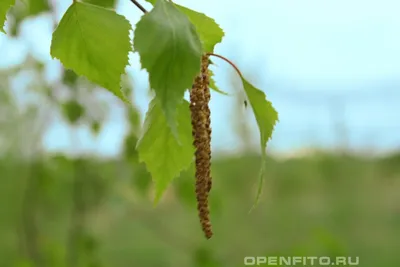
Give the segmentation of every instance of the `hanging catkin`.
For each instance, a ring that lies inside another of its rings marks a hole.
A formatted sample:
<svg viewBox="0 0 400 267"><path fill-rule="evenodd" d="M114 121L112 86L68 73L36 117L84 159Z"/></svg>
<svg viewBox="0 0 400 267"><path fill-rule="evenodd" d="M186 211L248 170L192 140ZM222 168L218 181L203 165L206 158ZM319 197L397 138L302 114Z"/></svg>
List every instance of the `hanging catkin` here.
<svg viewBox="0 0 400 267"><path fill-rule="evenodd" d="M211 136L212 132L211 127L211 112L209 106L209 104L211 96L209 87L210 79L210 74L208 69L210 61L208 56L204 56L203 58L202 65L202 72L203 80L204 88L203 86L205 101L206 103L204 107L206 116L206 126L208 137L207 139L208 143L207 145L208 149L209 156L208 167L208 172L207 179L208 177L207 188L207 192L209 193L211 189L212 185L211 168Z"/></svg>
<svg viewBox="0 0 400 267"><path fill-rule="evenodd" d="M208 195L211 188L211 174L210 170L211 166L211 138L210 115L210 110L208 106L208 103L210 99L209 84L209 74L208 69L209 61L208 56L203 56L202 61L201 72L195 79L190 95L190 105L192 124L193 143L196 149L195 155L196 171L195 175L196 179L196 184L195 188L198 206L200 222L204 233L207 238L211 238L212 234L211 224L209 216Z"/></svg>

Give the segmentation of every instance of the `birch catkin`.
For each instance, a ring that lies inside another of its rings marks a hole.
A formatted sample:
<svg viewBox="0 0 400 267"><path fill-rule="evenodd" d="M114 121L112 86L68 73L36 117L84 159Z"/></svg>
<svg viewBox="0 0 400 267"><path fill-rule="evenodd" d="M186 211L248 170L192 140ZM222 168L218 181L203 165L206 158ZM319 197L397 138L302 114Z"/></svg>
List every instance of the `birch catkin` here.
<svg viewBox="0 0 400 267"><path fill-rule="evenodd" d="M194 140L193 144L196 149L195 156L196 174L195 172L196 184L195 188L200 222L204 233L207 238L211 238L212 234L211 224L209 214L208 196L212 185L210 167L211 169L211 136L210 115L210 111L208 104L210 100L209 83L209 74L208 70L209 60L208 56L203 56L202 61L201 72L195 79L190 95L190 105L192 125L192 132Z"/></svg>
<svg viewBox="0 0 400 267"><path fill-rule="evenodd" d="M204 88L204 95L206 104L204 106L206 118L206 126L205 124L207 131L207 139L208 143L207 144L209 160L208 163L208 172L207 179L208 177L207 188L207 192L209 193L211 189L212 185L211 168L211 133L212 135L211 126L211 112L209 106L209 104L211 96L209 86L210 81L208 68L209 66L209 59L208 55L203 57L202 66L202 73Z"/></svg>

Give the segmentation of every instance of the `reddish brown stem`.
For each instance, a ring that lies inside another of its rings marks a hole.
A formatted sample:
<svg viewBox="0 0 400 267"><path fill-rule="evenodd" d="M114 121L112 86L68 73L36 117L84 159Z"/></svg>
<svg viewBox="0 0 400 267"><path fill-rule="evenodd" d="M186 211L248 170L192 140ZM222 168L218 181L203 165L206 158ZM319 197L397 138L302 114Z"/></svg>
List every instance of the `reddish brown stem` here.
<svg viewBox="0 0 400 267"><path fill-rule="evenodd" d="M240 71L236 65L231 61L225 57L217 54L211 53L207 53L207 55L217 57L225 61L231 65L240 76L241 78L242 76L242 75Z"/></svg>

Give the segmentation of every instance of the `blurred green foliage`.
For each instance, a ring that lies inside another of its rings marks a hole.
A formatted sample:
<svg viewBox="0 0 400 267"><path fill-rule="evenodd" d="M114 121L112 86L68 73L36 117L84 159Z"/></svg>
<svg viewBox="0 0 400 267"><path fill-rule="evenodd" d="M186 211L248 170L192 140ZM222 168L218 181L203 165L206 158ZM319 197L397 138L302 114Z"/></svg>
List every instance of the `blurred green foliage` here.
<svg viewBox="0 0 400 267"><path fill-rule="evenodd" d="M400 227L400 154L379 158L319 153L307 157L282 159L269 157L266 164L267 178L260 205L252 213L248 214L257 190L256 180L260 160L259 155L239 154L235 157L229 156L213 157L212 171L214 182L210 197L211 213L215 236L208 241L203 237L198 220L194 190L194 166L173 181L157 207L153 206L154 186L145 165L138 162L136 147L141 125L140 114L135 106L125 107L125 117L128 124L121 153L117 158L105 159L93 156L70 157L62 154L49 154L42 146L41 141L49 123L48 114L60 114L71 127L71 139L75 139L74 128L86 124L96 134L101 132L106 113L91 84L66 70L60 81L48 86L43 81L43 66L29 57L22 67L0 72L1 81L0 108L3 115L0 120L0 267L98 267L155 266L234 267L243 266L244 256L359 256L362 267L399 267ZM38 101L29 103L28 107L21 106L10 88L9 78L24 74L27 69L35 71L35 79L24 92L26 96L35 96ZM133 99L133 81L126 76L122 87L128 97Z"/></svg>
<svg viewBox="0 0 400 267"><path fill-rule="evenodd" d="M153 209L151 178L143 165L123 159L115 160L103 160L91 158L70 159L63 156L50 156L30 162L8 159L0 161L1 184L0 193L0 252L0 266L114 266L243 266L243 258L247 256L312 255L335 256L359 256L363 266L396 267L400 261L398 252L400 228L399 211L400 162L398 156L372 160L356 157L321 154L304 158L283 160L269 158L267 167L269 175L261 205L253 212L248 214L256 188L253 182L257 175L258 157L249 155L235 158L220 158L213 162L214 186L211 196L211 206L215 235L209 242L203 238L196 215L193 170L184 173L177 179L157 207ZM386 174L389 168L397 174L389 178Z"/></svg>

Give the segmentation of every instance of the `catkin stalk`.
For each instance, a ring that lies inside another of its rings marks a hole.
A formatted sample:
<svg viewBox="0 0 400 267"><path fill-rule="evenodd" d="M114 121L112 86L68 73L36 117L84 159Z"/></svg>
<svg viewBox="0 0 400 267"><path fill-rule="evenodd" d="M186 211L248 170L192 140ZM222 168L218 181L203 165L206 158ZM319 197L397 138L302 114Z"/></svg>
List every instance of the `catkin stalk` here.
<svg viewBox="0 0 400 267"><path fill-rule="evenodd" d="M193 144L196 148L195 155L196 171L195 175L196 179L196 184L195 188L200 222L206 238L211 238L212 234L212 229L209 214L208 196L212 185L211 178L211 137L210 114L210 110L208 104L210 100L209 83L209 74L208 69L209 61L208 56L203 56L202 61L201 73L196 77L190 94L190 105L192 124L192 132L194 140Z"/></svg>

